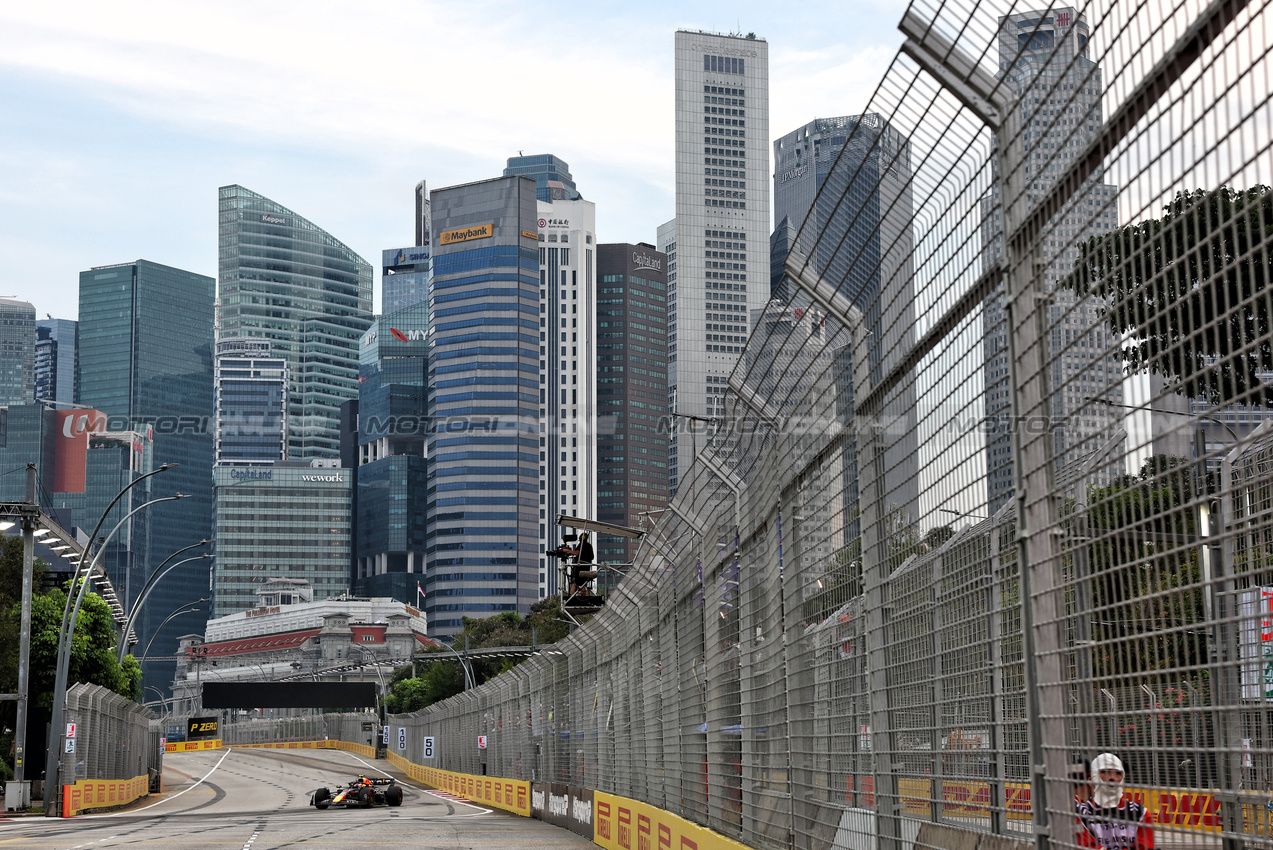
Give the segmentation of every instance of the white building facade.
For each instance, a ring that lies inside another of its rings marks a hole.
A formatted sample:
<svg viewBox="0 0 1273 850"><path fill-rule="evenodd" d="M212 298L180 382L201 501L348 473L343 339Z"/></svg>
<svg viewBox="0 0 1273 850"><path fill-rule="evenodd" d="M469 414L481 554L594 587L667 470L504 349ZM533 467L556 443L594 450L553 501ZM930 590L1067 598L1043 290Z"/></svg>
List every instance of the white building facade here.
<svg viewBox="0 0 1273 850"><path fill-rule="evenodd" d="M769 297L770 184L768 106L768 45L763 39L678 30L675 36L676 138L676 219L659 228L658 247L669 255L668 322L669 408L675 428L669 458L670 488L673 494L704 438L689 431L703 426L687 417L711 418L721 410L715 401L723 397L725 383L746 341L751 313L764 307Z"/></svg>

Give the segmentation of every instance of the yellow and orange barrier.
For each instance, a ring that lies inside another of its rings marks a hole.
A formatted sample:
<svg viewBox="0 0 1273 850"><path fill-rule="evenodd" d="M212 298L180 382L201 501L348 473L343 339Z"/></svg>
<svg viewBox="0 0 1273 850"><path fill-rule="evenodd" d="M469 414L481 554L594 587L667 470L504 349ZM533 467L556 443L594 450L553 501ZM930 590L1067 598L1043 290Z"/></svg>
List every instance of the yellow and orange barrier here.
<svg viewBox="0 0 1273 850"><path fill-rule="evenodd" d="M531 816L530 785L529 781L463 774L415 764L393 753L388 753L387 757L390 762L416 781L462 796L473 801L505 810L527 817Z"/></svg>
<svg viewBox="0 0 1273 850"><path fill-rule="evenodd" d="M594 843L608 850L749 850L746 846L709 829L650 805L614 795L594 791Z"/></svg>
<svg viewBox="0 0 1273 850"><path fill-rule="evenodd" d="M178 753L195 751L219 749L223 746L222 739L210 739L208 740L186 741L165 743L165 753Z"/></svg>
<svg viewBox="0 0 1273 850"><path fill-rule="evenodd" d="M73 785L62 785L62 817L72 817L86 810L122 806L149 794L149 776L143 775L131 779L111 780L78 780Z"/></svg>

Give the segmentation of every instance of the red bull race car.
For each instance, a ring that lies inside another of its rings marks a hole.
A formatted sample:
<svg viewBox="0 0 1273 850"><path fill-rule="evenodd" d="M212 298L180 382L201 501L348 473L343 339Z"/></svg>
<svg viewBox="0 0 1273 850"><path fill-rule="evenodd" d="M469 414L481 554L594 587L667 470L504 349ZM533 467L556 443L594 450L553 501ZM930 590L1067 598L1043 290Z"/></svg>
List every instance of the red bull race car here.
<svg viewBox="0 0 1273 850"><path fill-rule="evenodd" d="M403 801L403 790L393 778L369 778L361 774L357 779L334 790L323 787L312 792L310 804L319 809L325 809L333 805L347 807L369 808L379 805L394 807L400 806Z"/></svg>

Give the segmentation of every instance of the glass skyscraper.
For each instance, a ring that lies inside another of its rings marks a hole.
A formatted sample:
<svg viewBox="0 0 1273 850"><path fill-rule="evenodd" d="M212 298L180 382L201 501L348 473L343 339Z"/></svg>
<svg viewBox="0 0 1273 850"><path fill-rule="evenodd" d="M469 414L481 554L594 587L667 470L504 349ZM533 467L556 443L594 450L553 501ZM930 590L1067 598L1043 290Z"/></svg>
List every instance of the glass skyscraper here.
<svg viewBox="0 0 1273 850"><path fill-rule="evenodd" d="M288 387L287 362L282 358L272 356L270 342L264 339L238 338L218 342L216 366L216 463L266 463L286 459L287 442L286 407Z"/></svg>
<svg viewBox="0 0 1273 850"><path fill-rule="evenodd" d="M79 317L78 402L105 413L109 432L135 432L153 441L153 466L174 462L180 465L155 477L151 487L154 495L187 494L183 500L155 505L146 511L151 530L148 558L141 568L151 571L176 550L212 536L214 278L146 261L130 263L93 268L80 274ZM160 581L141 613L137 632L144 645L167 614L207 594L206 566L189 564ZM162 657L175 650L177 635L201 629L207 612L171 619L154 645L155 654ZM173 663L166 660L142 663L148 681L164 688L172 680ZM140 582L113 577L117 587L140 589ZM85 519L90 529L97 517Z"/></svg>
<svg viewBox="0 0 1273 850"><path fill-rule="evenodd" d="M382 314L387 315L427 300L431 275L430 248L426 244L416 246L383 250L382 255Z"/></svg>
<svg viewBox="0 0 1273 850"><path fill-rule="evenodd" d="M547 317L541 318L536 192L533 179L505 177L433 191L434 265L429 325L433 340L429 369L430 465L427 539L428 573L426 608L431 631L448 636L461 629L463 616L487 617L505 610L527 612L538 596L538 565L540 506L540 353L546 343Z"/></svg>
<svg viewBox="0 0 1273 850"><path fill-rule="evenodd" d="M78 348L77 342L78 326L77 321L62 319L36 320L37 339L35 351L34 396L37 401L43 400L69 404L75 401L75 379Z"/></svg>
<svg viewBox="0 0 1273 850"><path fill-rule="evenodd" d="M412 605L417 603L417 582L425 582L428 473L426 453L429 306L427 301L378 318L364 336L360 350L360 378L356 488L355 591L359 596L392 597Z"/></svg>
<svg viewBox="0 0 1273 850"><path fill-rule="evenodd" d="M34 399L34 369L36 334L34 306L28 302L0 297L0 405L13 405L30 404Z"/></svg>
<svg viewBox="0 0 1273 850"><path fill-rule="evenodd" d="M290 384L288 406L288 455L292 458L338 458L340 446L339 405L357 396L358 342L372 321L372 267L343 243L289 209L241 186L233 185L219 189L220 338L258 337L270 340L273 354L287 360Z"/></svg>
<svg viewBox="0 0 1273 850"><path fill-rule="evenodd" d="M511 157L507 159L507 166L503 172L504 176L522 176L534 178L536 182L536 196L539 201L548 203L561 200L578 200L582 198L576 187L566 162L551 154Z"/></svg>

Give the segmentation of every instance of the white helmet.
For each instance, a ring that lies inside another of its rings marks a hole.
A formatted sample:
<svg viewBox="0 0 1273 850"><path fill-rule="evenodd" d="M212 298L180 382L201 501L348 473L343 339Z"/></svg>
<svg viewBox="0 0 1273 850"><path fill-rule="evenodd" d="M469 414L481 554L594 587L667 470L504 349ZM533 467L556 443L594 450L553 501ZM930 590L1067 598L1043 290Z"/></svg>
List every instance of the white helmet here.
<svg viewBox="0 0 1273 850"><path fill-rule="evenodd" d="M1121 777L1117 782L1102 781L1101 771L1116 771L1125 776L1124 766L1121 760L1115 755L1111 753L1103 753L1094 758L1091 765L1092 799L1103 808L1116 808L1121 800L1123 792L1123 782Z"/></svg>

